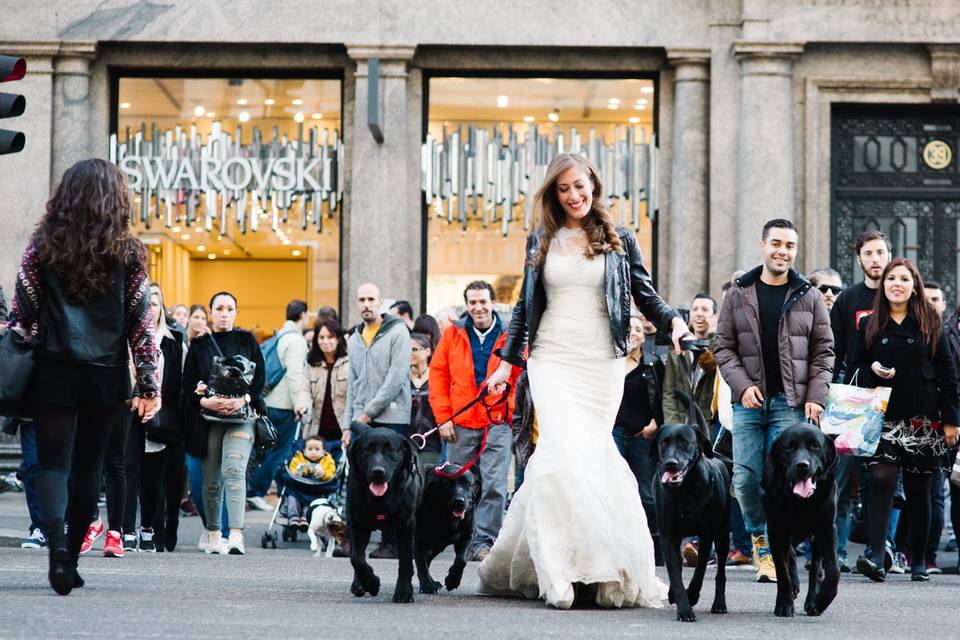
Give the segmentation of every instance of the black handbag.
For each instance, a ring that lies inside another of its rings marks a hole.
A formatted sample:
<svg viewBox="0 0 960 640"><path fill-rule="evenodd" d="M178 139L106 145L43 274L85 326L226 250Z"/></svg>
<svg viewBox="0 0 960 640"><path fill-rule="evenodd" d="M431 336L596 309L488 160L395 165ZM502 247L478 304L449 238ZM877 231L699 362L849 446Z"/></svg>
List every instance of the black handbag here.
<svg viewBox="0 0 960 640"><path fill-rule="evenodd" d="M255 414L254 431L254 444L255 448L265 450L274 448L278 440L278 434L275 426L269 418L265 415Z"/></svg>
<svg viewBox="0 0 960 640"><path fill-rule="evenodd" d="M233 393L221 394L230 397L241 397L252 382L257 365L242 355L225 356L213 336L211 335L210 340L217 355L213 357L213 363L216 368L227 361L242 371L232 380L233 384L238 385L242 388ZM256 415L248 403L235 413L226 415L202 407L200 411L202 417L207 421L231 424L242 424L255 419ZM208 388L207 395L218 395L213 379L206 381Z"/></svg>
<svg viewBox="0 0 960 640"><path fill-rule="evenodd" d="M34 353L33 349L19 332L9 327L0 338L0 415L20 417L24 414L22 403L24 395L34 368Z"/></svg>

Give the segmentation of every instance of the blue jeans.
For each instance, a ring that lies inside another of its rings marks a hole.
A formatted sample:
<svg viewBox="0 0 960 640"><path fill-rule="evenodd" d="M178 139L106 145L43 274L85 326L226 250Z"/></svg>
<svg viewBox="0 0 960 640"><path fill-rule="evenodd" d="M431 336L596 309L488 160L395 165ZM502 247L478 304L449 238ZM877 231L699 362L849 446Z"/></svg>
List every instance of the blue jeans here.
<svg viewBox="0 0 960 640"><path fill-rule="evenodd" d="M207 522L203 498L204 494L203 483L202 460L199 459L187 453L185 458L189 483L189 490L191 499L196 506L205 530ZM225 537L229 535L228 517L226 509L226 503L224 502L221 512L222 534Z"/></svg>
<svg viewBox="0 0 960 640"><path fill-rule="evenodd" d="M836 477L838 489L838 503L835 523L837 532L838 554L841 559L846 558L846 549L849 539L849 534L851 526L852 504L852 480L854 476L854 468L858 464L855 456L839 456L836 468Z"/></svg>
<svg viewBox="0 0 960 640"><path fill-rule="evenodd" d="M277 441L275 446L266 453L260 465L249 482L247 493L248 497L262 497L267 494L274 479L286 460L290 455L296 430L296 415L292 410L278 409L268 407L267 415L277 430Z"/></svg>
<svg viewBox="0 0 960 640"><path fill-rule="evenodd" d="M29 528L31 532L35 529L42 529L43 520L40 508L38 491L36 486L38 471L38 455L36 434L33 421L28 420L22 420L19 427L22 455L20 469L25 497L31 522Z"/></svg>
<svg viewBox="0 0 960 640"><path fill-rule="evenodd" d="M628 433L624 427L618 425L613 428L612 435L617 448L621 455L627 462L636 479L651 535L659 535L659 530L652 484L656 471L656 459L650 455L652 442L641 435Z"/></svg>
<svg viewBox="0 0 960 640"><path fill-rule="evenodd" d="M732 432L734 468L733 473L733 483L736 496L742 510L746 529L752 536L765 534L766 520L762 505L760 481L765 458L775 439L787 428L805 419L803 411L789 406L783 393L766 398L761 408L747 409L737 402L733 406L734 425Z"/></svg>

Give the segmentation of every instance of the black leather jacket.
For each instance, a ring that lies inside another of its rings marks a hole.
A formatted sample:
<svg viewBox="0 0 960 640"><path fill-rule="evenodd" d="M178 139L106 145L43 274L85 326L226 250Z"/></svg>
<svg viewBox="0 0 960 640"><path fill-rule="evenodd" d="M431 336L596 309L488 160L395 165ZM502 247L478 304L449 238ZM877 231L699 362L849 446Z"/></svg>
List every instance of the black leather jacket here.
<svg viewBox="0 0 960 640"><path fill-rule="evenodd" d="M616 229L624 250L622 254L614 252L605 254L604 290L615 352L617 357L625 357L628 351L627 344L631 311L631 294L639 310L653 323L662 327L669 326L677 313L664 302L654 289L633 232L625 227L617 225ZM501 358L518 366L524 366L524 349L528 344L532 347L535 341L538 325L547 303L545 290L541 277L541 268L530 266L530 260L537 254L544 232L540 226L527 237L524 274L520 297L513 311L507 340L501 353Z"/></svg>

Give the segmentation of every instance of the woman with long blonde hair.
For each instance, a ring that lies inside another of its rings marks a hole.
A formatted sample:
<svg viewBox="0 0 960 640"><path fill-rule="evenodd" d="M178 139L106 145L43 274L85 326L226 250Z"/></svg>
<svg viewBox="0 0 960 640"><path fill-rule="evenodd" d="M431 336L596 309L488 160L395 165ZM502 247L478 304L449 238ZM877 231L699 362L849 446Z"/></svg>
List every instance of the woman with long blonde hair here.
<svg viewBox="0 0 960 640"><path fill-rule="evenodd" d="M622 397L624 384L623 358L627 355L632 298L647 318L672 331L675 349L689 332L684 322L655 292L632 230L614 225L603 201L602 183L594 166L580 154L559 154L550 164L535 203L540 224L528 238L523 282L502 356L506 362L488 379L489 391L501 391L513 365L526 366L534 405L538 412L539 440L525 472L524 482L514 497L499 537L480 568L481 592L492 594L519 594L563 609L590 600L603 607L639 606L660 607L667 591L655 574L654 548L636 481L610 435ZM524 348L529 347L529 359L523 363Z"/></svg>

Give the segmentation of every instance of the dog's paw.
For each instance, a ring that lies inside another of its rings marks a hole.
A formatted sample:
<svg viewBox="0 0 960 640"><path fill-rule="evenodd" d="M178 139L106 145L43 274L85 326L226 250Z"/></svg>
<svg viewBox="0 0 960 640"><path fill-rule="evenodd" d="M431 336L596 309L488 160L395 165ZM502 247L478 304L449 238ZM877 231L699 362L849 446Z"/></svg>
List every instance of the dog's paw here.
<svg viewBox="0 0 960 640"><path fill-rule="evenodd" d="M419 591L422 594L435 594L439 593L442 586L440 582L433 580L427 581L421 581Z"/></svg>
<svg viewBox="0 0 960 640"><path fill-rule="evenodd" d="M379 592L381 584L380 579L371 571L368 575L360 578L360 582L362 589L369 593L373 596L377 596Z"/></svg>
<svg viewBox="0 0 960 640"><path fill-rule="evenodd" d="M728 613L727 605L725 601L715 601L712 606L711 611L712 614L724 614Z"/></svg>
<svg viewBox="0 0 960 640"><path fill-rule="evenodd" d="M800 586L798 581L792 583L791 588L792 586L791 591L793 599L795 599L798 597L800 590Z"/></svg>
<svg viewBox="0 0 960 640"><path fill-rule="evenodd" d="M414 602L414 594L412 584L408 584L404 585L397 585L392 599L394 603L410 603Z"/></svg>
<svg viewBox="0 0 960 640"><path fill-rule="evenodd" d="M357 597L361 597L365 595L366 591L360 583L359 579L355 578L351 585L350 590L353 595Z"/></svg>
<svg viewBox="0 0 960 640"><path fill-rule="evenodd" d="M462 578L462 571L456 572L450 571L445 578L444 583L447 591L451 591L458 588L460 586Z"/></svg>
<svg viewBox="0 0 960 640"><path fill-rule="evenodd" d="M687 595L688 601L691 607L696 606L699 600L700 594L700 589L695 590L688 588L687 591Z"/></svg>
<svg viewBox="0 0 960 640"><path fill-rule="evenodd" d="M691 608L682 609L678 607L677 612L677 621L684 622L696 622L696 616L694 612Z"/></svg>
<svg viewBox="0 0 960 640"><path fill-rule="evenodd" d="M780 604L776 605L774 613L778 617L794 617L795 613L794 605L792 603L788 604Z"/></svg>
<svg viewBox="0 0 960 640"><path fill-rule="evenodd" d="M808 604L810 605L805 605L804 610L807 616L817 617L821 615L822 611L814 604Z"/></svg>

